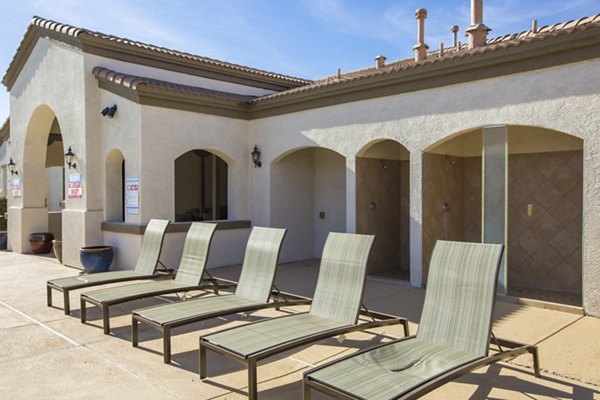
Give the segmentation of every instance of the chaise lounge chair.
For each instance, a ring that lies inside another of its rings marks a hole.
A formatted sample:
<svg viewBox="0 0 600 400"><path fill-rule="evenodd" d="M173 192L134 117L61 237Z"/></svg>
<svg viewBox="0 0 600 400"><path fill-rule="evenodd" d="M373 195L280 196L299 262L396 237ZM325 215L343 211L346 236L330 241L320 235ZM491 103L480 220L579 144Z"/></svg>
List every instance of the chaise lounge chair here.
<svg viewBox="0 0 600 400"><path fill-rule="evenodd" d="M159 277L156 273L158 265L164 237L169 221L152 219L148 224L145 230L142 246L138 260L134 270L112 271L55 279L51 280L47 282L47 305L52 307L52 289L63 292L64 306L64 313L68 315L70 311L69 291L78 289L111 283L154 278Z"/></svg>
<svg viewBox="0 0 600 400"><path fill-rule="evenodd" d="M174 280L160 280L102 289L81 293L81 322L85 323L87 318L86 303L94 304L102 309L102 313L104 333L108 334L110 330L109 313L110 306L148 297L171 293L186 292L192 290L212 289L218 294L217 283L211 276L203 281L203 276L209 273L205 269L211 242L217 225L209 223L192 223L187 234L180 264Z"/></svg>
<svg viewBox="0 0 600 400"><path fill-rule="evenodd" d="M404 324L404 333L408 335L408 324L406 319L385 316L382 320L357 324L365 282L367 262L375 236L340 233L330 233L324 247L316 289L309 312L290 315L259 321L200 337L200 378L205 379L207 375L206 360L206 348L243 363L248 367L249 399L257 399L257 362L273 355L326 338L358 330L399 323Z"/></svg>
<svg viewBox="0 0 600 400"><path fill-rule="evenodd" d="M503 340L496 340L491 333L492 319L498 272L503 246L497 245L438 241L432 256L426 296L421 321L416 335L359 352L308 371L304 375L304 399L311 399L311 389L316 389L337 398L350 399L415 399L472 370L491 363L528 352L533 355L535 376L539 376L539 367L537 347ZM488 356L490 338L494 338L499 348L497 353ZM499 346L506 346L510 350L504 350Z"/></svg>
<svg viewBox="0 0 600 400"><path fill-rule="evenodd" d="M276 268L280 250L286 231L282 229L254 227L249 237L246 249L240 279L234 294L222 295L135 310L132 315L132 343L134 347L138 347L138 323L142 323L161 331L163 336L163 361L168 364L171 360L171 330L177 327L219 316L257 310L262 308L277 307L293 304L305 304L309 301L298 300L293 302L279 301L268 302L271 296Z"/></svg>

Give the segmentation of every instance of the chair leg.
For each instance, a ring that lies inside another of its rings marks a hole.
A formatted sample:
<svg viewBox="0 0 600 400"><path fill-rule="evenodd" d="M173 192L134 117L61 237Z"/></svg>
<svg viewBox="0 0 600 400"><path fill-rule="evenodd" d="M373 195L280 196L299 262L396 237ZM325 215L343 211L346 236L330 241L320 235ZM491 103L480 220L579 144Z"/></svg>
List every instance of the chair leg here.
<svg viewBox="0 0 600 400"><path fill-rule="evenodd" d="M312 393L311 388L308 384L306 379L303 379L303 400L311 400L312 398Z"/></svg>
<svg viewBox="0 0 600 400"><path fill-rule="evenodd" d="M168 363L167 364L171 362L171 328L167 326L166 325L163 329L163 359L164 363Z"/></svg>
<svg viewBox="0 0 600 400"><path fill-rule="evenodd" d="M64 309L64 313L65 315L69 315L70 313L70 305L69 290L65 289L63 289L63 293Z"/></svg>
<svg viewBox="0 0 600 400"><path fill-rule="evenodd" d="M139 326L138 319L137 321L133 315L132 317L132 345L133 347L137 347L138 345L138 334Z"/></svg>
<svg viewBox="0 0 600 400"><path fill-rule="evenodd" d="M102 304L102 310L103 326L104 334L109 334L110 332L110 322L109 309L109 305L105 304Z"/></svg>
<svg viewBox="0 0 600 400"><path fill-rule="evenodd" d="M540 373L539 356L538 350L537 346L532 346L530 349L530 353L532 354L533 360L534 373L537 378L541 377Z"/></svg>
<svg viewBox="0 0 600 400"><path fill-rule="evenodd" d="M257 400L257 362L255 358L249 358L248 361L248 398L251 400Z"/></svg>
<svg viewBox="0 0 600 400"><path fill-rule="evenodd" d="M47 286L47 306L50 307L52 306L52 288L49 286Z"/></svg>
<svg viewBox="0 0 600 400"><path fill-rule="evenodd" d="M85 323L87 319L87 312L86 303L84 299L82 298L80 302L81 303L80 308L80 315L81 323Z"/></svg>
<svg viewBox="0 0 600 400"><path fill-rule="evenodd" d="M201 380L205 379L207 377L207 373L206 368L207 370L206 361L206 349L202 344L200 341L199 354L199 376Z"/></svg>

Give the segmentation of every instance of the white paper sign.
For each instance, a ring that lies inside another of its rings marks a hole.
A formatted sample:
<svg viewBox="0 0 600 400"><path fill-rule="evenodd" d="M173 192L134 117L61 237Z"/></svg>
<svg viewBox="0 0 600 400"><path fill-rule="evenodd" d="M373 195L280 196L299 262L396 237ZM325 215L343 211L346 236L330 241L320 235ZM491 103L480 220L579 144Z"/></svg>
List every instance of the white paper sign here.
<svg viewBox="0 0 600 400"><path fill-rule="evenodd" d="M128 215L139 215L139 200L140 180L139 176L127 176L126 179L126 209Z"/></svg>
<svg viewBox="0 0 600 400"><path fill-rule="evenodd" d="M83 194L82 177L80 173L69 173L68 180L68 198L70 199L77 198L81 198Z"/></svg>

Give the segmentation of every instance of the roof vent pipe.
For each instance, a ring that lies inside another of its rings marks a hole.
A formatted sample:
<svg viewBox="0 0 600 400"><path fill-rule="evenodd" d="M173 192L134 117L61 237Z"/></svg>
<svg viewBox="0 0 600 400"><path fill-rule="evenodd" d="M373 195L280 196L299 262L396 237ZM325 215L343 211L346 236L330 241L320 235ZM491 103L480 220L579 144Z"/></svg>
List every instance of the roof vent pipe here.
<svg viewBox="0 0 600 400"><path fill-rule="evenodd" d="M417 44L413 48L415 55L415 61L418 62L427 59L427 51L429 47L424 42L424 22L427 17L427 9L421 8L416 10L415 14L418 21Z"/></svg>
<svg viewBox="0 0 600 400"><path fill-rule="evenodd" d="M452 26L451 27L451 31L453 35L453 47L457 48L458 43L457 36L458 38L459 27L458 25L454 25Z"/></svg>
<svg viewBox="0 0 600 400"><path fill-rule="evenodd" d="M466 31L469 41L469 48L472 48L485 46L487 39L487 32L492 30L483 24L483 0L471 0L471 25Z"/></svg>
<svg viewBox="0 0 600 400"><path fill-rule="evenodd" d="M537 32L538 34L538 21L534 19L532 22L532 33L536 34Z"/></svg>
<svg viewBox="0 0 600 400"><path fill-rule="evenodd" d="M375 58L376 64L376 69L380 69L384 67L385 65L386 57L382 55L380 55Z"/></svg>

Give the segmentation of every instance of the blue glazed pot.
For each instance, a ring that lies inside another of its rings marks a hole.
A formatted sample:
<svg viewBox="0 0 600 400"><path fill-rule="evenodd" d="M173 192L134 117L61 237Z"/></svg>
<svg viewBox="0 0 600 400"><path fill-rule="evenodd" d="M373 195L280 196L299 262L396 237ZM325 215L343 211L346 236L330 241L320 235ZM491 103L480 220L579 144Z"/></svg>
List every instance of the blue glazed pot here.
<svg viewBox="0 0 600 400"><path fill-rule="evenodd" d="M104 272L108 271L113 259L113 248L110 246L89 246L80 248L80 261L84 269L85 273L91 273Z"/></svg>

